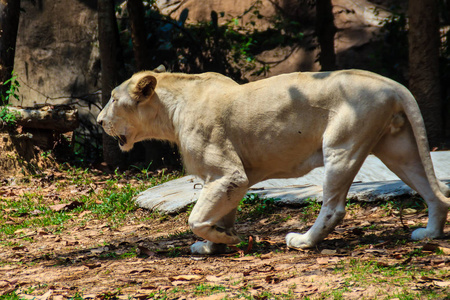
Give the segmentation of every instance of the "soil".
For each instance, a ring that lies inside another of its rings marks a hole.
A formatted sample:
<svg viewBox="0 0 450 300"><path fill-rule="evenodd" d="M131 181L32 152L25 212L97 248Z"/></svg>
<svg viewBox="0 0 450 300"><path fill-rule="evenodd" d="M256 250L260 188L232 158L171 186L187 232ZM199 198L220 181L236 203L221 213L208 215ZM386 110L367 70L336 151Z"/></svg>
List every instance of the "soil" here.
<svg viewBox="0 0 450 300"><path fill-rule="evenodd" d="M63 228L43 227L19 229L14 235L2 236L0 256L0 295L14 293L24 299L141 299L229 299L233 298L252 299L333 299L372 299L399 298L395 295L412 294L420 296L400 299L426 298L433 294L439 299L450 299L450 263L449 222L446 226L447 238L442 240L413 242L409 238L413 227L428 222L425 210L405 210L401 216L392 204L350 204L345 221L314 250L287 249L284 239L286 233L293 231L304 232L311 226L318 212L318 204L300 208L276 207L258 214L251 213L251 208L245 208L238 215L237 228L246 242L229 250L226 254L210 256L192 256L188 247L198 239L189 230L187 223L189 211L173 216L163 216L138 208L129 213L124 221L116 222L107 218L98 217L86 210L74 212ZM17 199L31 189L50 206L66 204L77 195L107 188L105 181L115 176L92 172L93 183L70 185L71 179L68 173L50 170L39 177L28 177L26 181L5 181L0 190L1 199ZM22 222L29 216L4 218L0 223ZM118 186L128 183L139 185L138 181L130 177L116 181ZM56 188L63 182L70 184L64 190Z"/></svg>

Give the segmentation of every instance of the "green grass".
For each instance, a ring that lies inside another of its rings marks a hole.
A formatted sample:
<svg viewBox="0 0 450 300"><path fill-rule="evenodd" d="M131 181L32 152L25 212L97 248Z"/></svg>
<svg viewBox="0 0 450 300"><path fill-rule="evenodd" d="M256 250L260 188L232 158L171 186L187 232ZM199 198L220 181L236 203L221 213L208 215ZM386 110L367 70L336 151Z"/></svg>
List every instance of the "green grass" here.
<svg viewBox="0 0 450 300"><path fill-rule="evenodd" d="M255 219L260 217L266 215L273 213L277 208L276 203L277 199L271 198L260 198L258 194L250 193L245 196L241 201L238 207L238 211L241 212L240 219L250 218L251 219Z"/></svg>
<svg viewBox="0 0 450 300"><path fill-rule="evenodd" d="M425 270L413 264L396 264L388 265L374 261L365 261L358 259L351 259L348 263L340 262L335 268L334 273L338 276L343 272L346 276L343 287L334 291L335 295L329 294L324 298L345 299L337 297L340 291L343 293L355 287L367 288L384 284L393 287L409 286L415 279L422 276L433 277L443 277L448 276L447 272L441 271L442 274L437 274L434 269ZM381 296L375 299L390 299L394 298L405 299L419 299L422 297L429 299L442 299L442 294L440 295L434 290L421 289L416 291L405 289L388 296ZM408 256L414 256L421 255L419 252L414 250ZM379 295L386 295L382 291Z"/></svg>
<svg viewBox="0 0 450 300"><path fill-rule="evenodd" d="M16 291L13 291L13 292L3 295L0 296L0 300L19 300L20 298L16 293Z"/></svg>
<svg viewBox="0 0 450 300"><path fill-rule="evenodd" d="M91 218L102 219L106 219L112 227L120 225L123 220L127 217L129 213L136 209L133 197L142 191L157 184L176 178L177 174L164 174L159 177L153 177L149 178L147 173L143 175L139 174L135 178L139 183L136 187L128 183L122 183L125 179L123 174L118 173L106 181L105 186L98 194L92 189L85 195L77 195L70 199L63 200L65 204L74 201L81 202L81 205L70 211L55 211L50 208L51 205L58 204L44 199L42 195L39 195L39 190L29 193L25 193L19 199L4 198L0 198L0 220L7 220L8 222L0 222L0 237L10 236L20 229L36 230L38 228L42 228L54 232L58 232L64 229L66 223L76 215L84 211L90 211ZM66 189L68 185L74 185L79 186L83 189L88 189L89 186L94 183L93 177L88 169L74 168L69 168L65 171L68 180L60 181L57 177L53 182L57 185L59 190Z"/></svg>

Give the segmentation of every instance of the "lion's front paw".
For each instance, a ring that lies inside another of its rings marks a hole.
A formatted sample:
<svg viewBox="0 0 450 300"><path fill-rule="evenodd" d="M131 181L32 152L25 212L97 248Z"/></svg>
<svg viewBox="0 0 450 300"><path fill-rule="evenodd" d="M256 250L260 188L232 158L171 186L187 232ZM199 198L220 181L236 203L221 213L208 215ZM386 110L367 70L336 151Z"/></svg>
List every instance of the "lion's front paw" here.
<svg viewBox="0 0 450 300"><path fill-rule="evenodd" d="M286 235L286 242L288 247L301 248L301 249L310 248L316 245L312 242L308 236L304 234L294 233L290 233Z"/></svg>
<svg viewBox="0 0 450 300"><path fill-rule="evenodd" d="M194 254L203 255L218 254L223 253L226 251L227 245L225 244L219 244L213 243L209 241L200 241L191 245L191 253Z"/></svg>
<svg viewBox="0 0 450 300"><path fill-rule="evenodd" d="M426 228L419 228L415 230L414 230L411 236L412 240L421 240L426 238L430 238L432 238L430 239L442 237L440 236L444 235L440 232L432 231Z"/></svg>

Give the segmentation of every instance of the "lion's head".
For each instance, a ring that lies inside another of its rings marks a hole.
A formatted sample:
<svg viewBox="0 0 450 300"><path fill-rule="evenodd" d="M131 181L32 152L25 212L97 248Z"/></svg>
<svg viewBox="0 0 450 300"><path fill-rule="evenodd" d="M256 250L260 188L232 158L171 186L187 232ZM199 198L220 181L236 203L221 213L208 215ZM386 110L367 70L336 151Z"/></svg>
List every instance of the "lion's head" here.
<svg viewBox="0 0 450 300"><path fill-rule="evenodd" d="M104 129L106 133L118 139L119 144L121 151L130 151L133 147L134 143L149 139L154 138L149 130L151 126L150 121L155 119L160 109L154 98L157 81L155 72L147 71L143 71L135 74L112 91L110 100L97 117L97 121Z"/></svg>

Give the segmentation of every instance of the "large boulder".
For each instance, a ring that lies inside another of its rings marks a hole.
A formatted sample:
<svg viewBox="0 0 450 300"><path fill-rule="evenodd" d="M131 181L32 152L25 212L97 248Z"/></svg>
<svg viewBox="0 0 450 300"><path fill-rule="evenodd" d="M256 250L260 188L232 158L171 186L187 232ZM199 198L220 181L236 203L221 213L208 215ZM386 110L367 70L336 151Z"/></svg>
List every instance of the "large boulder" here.
<svg viewBox="0 0 450 300"><path fill-rule="evenodd" d="M22 10L19 27L14 68L21 86L20 91L21 100L14 103L14 105L29 106L46 103L53 104L86 102L92 101L99 102L96 93L100 88L100 69L99 50L97 38L97 22L96 1L50 0L41 0L39 1L22 1Z"/></svg>

